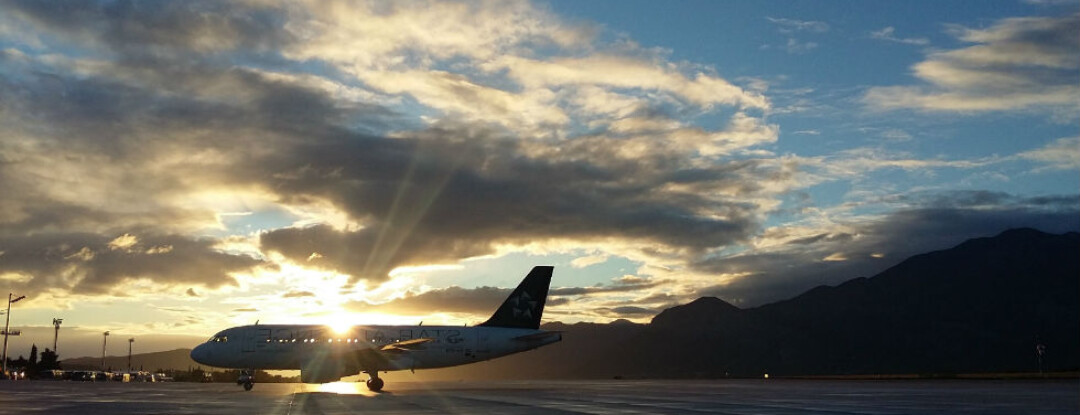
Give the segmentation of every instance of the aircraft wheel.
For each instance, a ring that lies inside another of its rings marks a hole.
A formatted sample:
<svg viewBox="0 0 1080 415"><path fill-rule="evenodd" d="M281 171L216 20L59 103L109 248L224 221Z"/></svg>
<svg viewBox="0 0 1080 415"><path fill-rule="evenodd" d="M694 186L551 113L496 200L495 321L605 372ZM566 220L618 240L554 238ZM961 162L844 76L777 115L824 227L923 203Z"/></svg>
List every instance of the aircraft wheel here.
<svg viewBox="0 0 1080 415"><path fill-rule="evenodd" d="M381 390L384 385L384 381L380 378L374 377L367 380L365 385L371 390L377 392Z"/></svg>
<svg viewBox="0 0 1080 415"><path fill-rule="evenodd" d="M248 391L252 390L253 386L253 383L251 382L246 382L242 384L244 385L243 386L246 391Z"/></svg>

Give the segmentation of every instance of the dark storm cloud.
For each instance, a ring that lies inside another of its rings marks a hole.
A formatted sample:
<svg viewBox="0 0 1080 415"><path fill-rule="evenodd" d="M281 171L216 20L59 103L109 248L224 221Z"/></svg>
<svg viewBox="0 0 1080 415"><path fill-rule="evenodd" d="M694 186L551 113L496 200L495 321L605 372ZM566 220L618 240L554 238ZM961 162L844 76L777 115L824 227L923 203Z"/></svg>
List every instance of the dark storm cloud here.
<svg viewBox="0 0 1080 415"><path fill-rule="evenodd" d="M95 234L63 234L53 233L18 237L0 236L0 273L12 273L28 277L21 287L38 290L51 289L65 289L82 294L106 293L119 284L138 279L144 279L167 284L183 283L217 287L236 283L229 273L247 271L255 267L269 265L248 256L223 253L213 249L213 240L198 240L176 235L140 235L121 245L114 239Z"/></svg>
<svg viewBox="0 0 1080 415"><path fill-rule="evenodd" d="M382 247L379 229L369 228L354 232L338 231L324 225L305 228L288 228L271 231L261 235L261 245L264 250L278 252L291 259L306 266L338 271L360 278L378 281L385 279L388 272L399 265L420 264L457 259L489 253L489 248L486 243L469 242L467 238L435 237L416 232L404 237L396 247Z"/></svg>
<svg viewBox="0 0 1080 415"><path fill-rule="evenodd" d="M835 239L820 235L800 240L795 249L713 258L696 263L694 267L699 270L717 273L753 273L727 284L704 289L698 293L702 296L717 296L743 307L789 298L815 286L823 284L833 285L857 277L869 277L913 255L952 247L970 238L993 236L1010 228L1029 227L1052 233L1061 233L1080 230L1080 196L1049 196L1026 198L1002 193L973 191L944 194L923 193L905 196L914 207L894 212L877 221L856 227L855 236ZM844 260L823 260L835 254Z"/></svg>
<svg viewBox="0 0 1080 415"><path fill-rule="evenodd" d="M261 235L263 249L276 251L293 260L347 273L356 278L380 281L396 266L423 264L494 253L494 243L523 243L554 238L590 239L608 237L641 240L696 251L741 240L754 228L753 205L742 203L719 204L700 195L657 191L667 176L642 174L631 166L603 167L587 161L524 157L520 142L481 131L439 128L436 137L385 139L362 137L345 141L334 139L298 146L297 150L277 154L280 171L271 181L286 199L318 198L335 201L355 218L367 221L371 225L360 230L342 231L325 226L274 230ZM728 213L728 219L709 218L697 213L707 208ZM713 181L737 181L728 170L712 172ZM602 154L591 160L602 163ZM708 175L704 170L693 174Z"/></svg>

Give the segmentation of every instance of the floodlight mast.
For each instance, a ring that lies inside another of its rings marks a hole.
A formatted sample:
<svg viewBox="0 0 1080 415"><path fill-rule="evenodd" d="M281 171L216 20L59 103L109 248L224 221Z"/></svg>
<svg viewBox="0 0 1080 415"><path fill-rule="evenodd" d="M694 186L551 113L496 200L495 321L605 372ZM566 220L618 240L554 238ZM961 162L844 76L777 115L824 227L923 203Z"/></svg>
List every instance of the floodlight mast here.
<svg viewBox="0 0 1080 415"><path fill-rule="evenodd" d="M53 352L58 355L57 346L58 332L63 321L63 319L54 318L52 322L54 326L54 345Z"/></svg>
<svg viewBox="0 0 1080 415"><path fill-rule="evenodd" d="M101 366L103 372L106 368L105 364L107 339L109 335L109 331L105 331L103 334L103 341L102 358L102 362Z"/></svg>
<svg viewBox="0 0 1080 415"><path fill-rule="evenodd" d="M2 372L5 377L7 374L7 354L6 354L8 342L9 330L10 316L11 304L25 298L25 296L20 296L16 298L13 298L13 293L9 293L8 303L7 306L5 326L3 333L4 337L2 356L0 356L0 360L2 360Z"/></svg>

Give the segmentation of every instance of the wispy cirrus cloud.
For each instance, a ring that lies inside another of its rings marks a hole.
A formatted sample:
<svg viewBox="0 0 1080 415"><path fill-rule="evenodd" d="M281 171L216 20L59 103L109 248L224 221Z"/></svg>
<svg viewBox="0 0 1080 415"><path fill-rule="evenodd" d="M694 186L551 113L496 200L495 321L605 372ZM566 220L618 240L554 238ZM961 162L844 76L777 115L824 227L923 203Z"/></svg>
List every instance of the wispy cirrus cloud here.
<svg viewBox="0 0 1080 415"><path fill-rule="evenodd" d="M916 45L929 45L929 39L925 38L903 38L895 36L895 28L891 26L887 26L877 31L870 32L870 37L873 39L883 40L898 43Z"/></svg>
<svg viewBox="0 0 1080 415"><path fill-rule="evenodd" d="M830 24L819 21L784 18L766 17L766 19L776 27L777 32L788 36L786 42L783 46L765 45L761 49L767 49L776 48L785 50L788 54L804 54L814 50L820 45L817 42L804 40L796 38L796 35L803 34L822 34L830 31Z"/></svg>
<svg viewBox="0 0 1080 415"><path fill-rule="evenodd" d="M766 17L767 20L777 26L777 30L783 33L807 32L814 33L823 33L829 31L830 25L822 21L804 20L785 18Z"/></svg>

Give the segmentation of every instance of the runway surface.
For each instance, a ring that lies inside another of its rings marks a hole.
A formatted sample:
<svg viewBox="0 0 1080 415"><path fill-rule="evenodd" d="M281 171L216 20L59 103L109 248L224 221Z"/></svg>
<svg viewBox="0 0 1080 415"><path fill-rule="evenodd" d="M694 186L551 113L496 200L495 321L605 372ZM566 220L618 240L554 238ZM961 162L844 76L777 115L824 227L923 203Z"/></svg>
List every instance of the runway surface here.
<svg viewBox="0 0 1080 415"><path fill-rule="evenodd" d="M859 381L735 380L729 381L573 381L388 383L386 393L371 393L360 383L335 383L323 385L259 384L249 393L232 384L148 383L143 384L58 382L0 382L0 413L34 414L38 413L94 415L99 414L353 414L357 413L402 414L868 414L1080 414L1078 381Z"/></svg>

